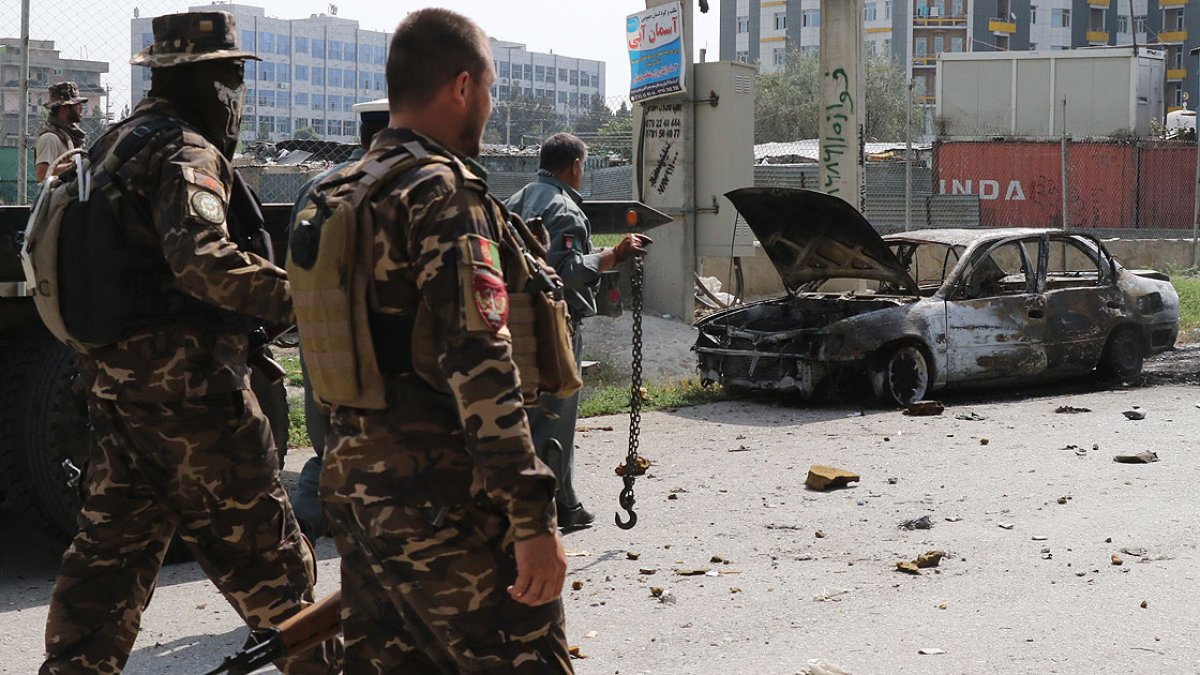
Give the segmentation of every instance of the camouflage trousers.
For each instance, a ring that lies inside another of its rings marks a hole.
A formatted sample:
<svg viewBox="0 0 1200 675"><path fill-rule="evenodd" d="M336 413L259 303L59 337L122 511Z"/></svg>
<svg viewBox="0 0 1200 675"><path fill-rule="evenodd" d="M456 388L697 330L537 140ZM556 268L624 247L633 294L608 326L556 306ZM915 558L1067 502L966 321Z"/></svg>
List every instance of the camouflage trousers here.
<svg viewBox="0 0 1200 675"><path fill-rule="evenodd" d="M79 531L64 555L49 610L46 639L47 659L40 671L43 675L74 673L120 673L139 633L141 614L151 598L166 548L177 531L204 571L252 630L265 629L277 624L311 603L316 564L309 543L302 537L278 478L278 462L271 448L269 424L251 391L239 391L180 401L143 403L89 399L89 412L92 428L86 499L79 520ZM338 673L341 644L331 641L276 664L286 673Z"/></svg>
<svg viewBox="0 0 1200 675"><path fill-rule="evenodd" d="M506 543L507 517L478 505L439 509L375 504L326 504L326 510L342 559L342 618L346 647L346 675L397 673L430 675L573 674L568 651L561 600L533 608L514 602L505 590L517 577L511 543Z"/></svg>

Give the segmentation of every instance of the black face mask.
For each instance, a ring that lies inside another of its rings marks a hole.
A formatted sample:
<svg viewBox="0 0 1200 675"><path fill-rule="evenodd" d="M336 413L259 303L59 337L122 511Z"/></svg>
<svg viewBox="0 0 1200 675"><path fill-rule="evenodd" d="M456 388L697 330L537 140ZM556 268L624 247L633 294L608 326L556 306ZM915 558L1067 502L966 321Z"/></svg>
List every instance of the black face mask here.
<svg viewBox="0 0 1200 675"><path fill-rule="evenodd" d="M150 95L164 98L175 104L183 117L197 126L207 139L219 148L227 159L232 159L237 145L242 121L244 93L243 62L239 60L216 60L154 70Z"/></svg>

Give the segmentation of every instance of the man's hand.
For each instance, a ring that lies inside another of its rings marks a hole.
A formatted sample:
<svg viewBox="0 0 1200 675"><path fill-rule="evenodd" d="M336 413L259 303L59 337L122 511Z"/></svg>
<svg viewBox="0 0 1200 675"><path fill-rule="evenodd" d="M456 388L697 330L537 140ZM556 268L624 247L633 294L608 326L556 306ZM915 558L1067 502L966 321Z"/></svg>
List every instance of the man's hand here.
<svg viewBox="0 0 1200 675"><path fill-rule="evenodd" d="M552 601L560 597L564 583L567 564L564 547L559 532L554 531L515 543L515 553L518 575L516 581L507 590L515 601L531 606L538 606Z"/></svg>
<svg viewBox="0 0 1200 675"><path fill-rule="evenodd" d="M645 256L648 251L646 247L653 243L652 239L643 234L627 234L614 248L603 250L601 260L601 272L612 268L634 255Z"/></svg>

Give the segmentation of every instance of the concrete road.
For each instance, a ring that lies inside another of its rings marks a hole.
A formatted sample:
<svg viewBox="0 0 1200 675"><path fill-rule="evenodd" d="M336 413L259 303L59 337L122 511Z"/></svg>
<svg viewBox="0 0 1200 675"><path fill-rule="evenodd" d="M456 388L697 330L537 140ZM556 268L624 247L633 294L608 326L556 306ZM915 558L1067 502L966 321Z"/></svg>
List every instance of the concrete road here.
<svg viewBox="0 0 1200 675"><path fill-rule="evenodd" d="M616 417L584 420L580 439L579 492L600 517L598 527L567 535L570 564L566 595L569 639L587 657L574 662L580 675L619 673L790 675L818 657L854 673L1179 673L1200 671L1200 615L1194 610L1200 564L1198 425L1197 350L1184 350L1156 363L1144 386L1107 392L1087 382L1017 392L946 395L946 413L937 417L907 417L896 411L846 406L806 407L761 398L645 415L641 448L655 465L637 484L638 526L626 532L611 524L621 481L611 473L626 451L627 419ZM199 673L242 644L246 631L194 564L165 569L127 673ZM35 671L56 558L18 523L4 522L0 534L0 672L30 673ZM860 484L826 494L805 489L804 479L811 464L829 464L861 473ZM894 566L932 549L947 553L937 568L912 577ZM337 557L327 539L320 544L320 595L336 585ZM1160 462L1140 465L1114 463L1113 455L1157 451ZM928 515L933 529L902 531L900 522ZM1062 404L1090 408L1088 413L1056 414ZM1132 422L1121 413L1138 405L1146 419ZM304 456L292 454L287 475L292 480Z"/></svg>

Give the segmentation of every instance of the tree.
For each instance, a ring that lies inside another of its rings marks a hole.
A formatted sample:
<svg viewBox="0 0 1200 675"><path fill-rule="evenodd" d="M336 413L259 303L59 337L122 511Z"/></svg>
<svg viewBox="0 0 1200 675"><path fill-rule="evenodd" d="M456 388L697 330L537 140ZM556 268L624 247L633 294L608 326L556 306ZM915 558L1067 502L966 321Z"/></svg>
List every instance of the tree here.
<svg viewBox="0 0 1200 675"><path fill-rule="evenodd" d="M292 137L297 140L320 140L319 135L310 127L305 127L297 128Z"/></svg>
<svg viewBox="0 0 1200 675"><path fill-rule="evenodd" d="M596 96L591 99L591 105L585 110L573 119L573 128L576 133L592 134L599 131L613 117L613 113L603 98Z"/></svg>
<svg viewBox="0 0 1200 675"><path fill-rule="evenodd" d="M81 126L85 132L89 141L93 141L100 137L106 129L108 125L108 121L102 109L97 105L92 108L90 114L85 116L81 123Z"/></svg>
<svg viewBox="0 0 1200 675"><path fill-rule="evenodd" d="M512 96L496 103L484 133L493 132L500 143L510 142L515 145L522 145L531 140L535 143L540 143L541 139L566 127L566 123L556 112L553 102L547 99L517 93L515 88Z"/></svg>
<svg viewBox="0 0 1200 675"><path fill-rule="evenodd" d="M787 54L784 67L775 73L759 75L757 82L755 143L819 138L820 90L820 65L817 55L804 55L792 50ZM904 140L906 126L907 82L905 73L890 60L882 57L869 59L866 65L866 111L865 134L867 139L889 141ZM919 132L923 115L919 107L914 106L914 135Z"/></svg>
<svg viewBox="0 0 1200 675"><path fill-rule="evenodd" d="M632 160L632 147L633 139L632 114L626 102L622 101L620 108L613 114L597 132L597 139L593 146L622 156L628 160Z"/></svg>

